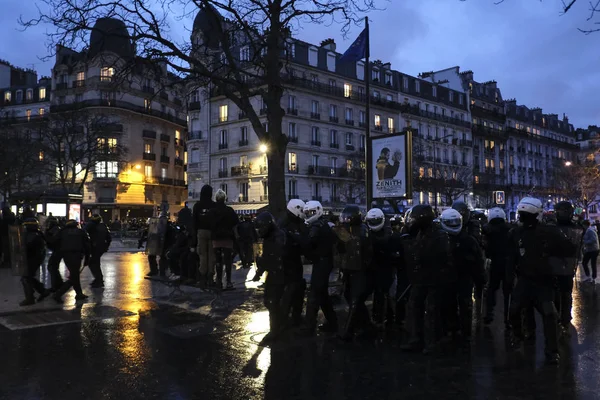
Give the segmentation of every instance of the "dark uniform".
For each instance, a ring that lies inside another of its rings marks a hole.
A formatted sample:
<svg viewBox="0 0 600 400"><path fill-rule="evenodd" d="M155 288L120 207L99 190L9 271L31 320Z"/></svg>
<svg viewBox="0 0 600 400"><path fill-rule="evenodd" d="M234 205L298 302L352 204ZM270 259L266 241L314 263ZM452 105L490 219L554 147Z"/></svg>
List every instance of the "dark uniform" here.
<svg viewBox="0 0 600 400"><path fill-rule="evenodd" d="M50 294L50 293L36 277L40 267L44 260L45 256L45 244L42 232L39 229L39 224L35 218L29 218L24 221L24 226L26 227L25 242L27 257L27 272L22 276L21 281L24 291L25 299L19 304L23 306L35 304L34 291L39 294L38 302L42 300Z"/></svg>
<svg viewBox="0 0 600 400"><path fill-rule="evenodd" d="M403 249L403 237L407 234L403 234L400 229L393 231L390 240L390 247L391 251L390 258L390 264L395 270L396 275L395 316L395 322L401 324L405 323L406 311L409 295L410 284L408 277L402 249Z"/></svg>
<svg viewBox="0 0 600 400"><path fill-rule="evenodd" d="M373 321L377 324L383 324L388 314L387 311L390 306L389 292L393 283L395 270L392 261L392 250L390 241L392 234L391 228L385 225L381 230L377 231L370 230L370 237L373 251L368 273L373 273L373 313L372 311Z"/></svg>
<svg viewBox="0 0 600 400"><path fill-rule="evenodd" d="M555 277L549 262L549 257L570 257L577 249L561 232L557 227L538 224L536 220L526 219L521 216L524 225L513 229L510 234L510 243L508 253L508 260L509 276L517 275L517 283L513 292L510 308L510 321L513 328L513 347L519 347L523 338L522 325L522 311L532 304L542 316L545 338L545 352L549 362L558 362L559 358L558 352L557 313L553 302Z"/></svg>
<svg viewBox="0 0 600 400"><path fill-rule="evenodd" d="M101 268L101 256L106 252L107 252L111 242L111 237L109 229L102 221L101 217L97 215L91 217L90 221L85 225L84 229L88 234L90 238L91 252L89 267L94 279L90 286L95 287L104 287L103 274Z"/></svg>
<svg viewBox="0 0 600 400"><path fill-rule="evenodd" d="M321 217L309 227L309 255L313 264L310 283L311 287L308 296L306 311L306 316L307 332L313 333L317 325L317 316L320 307L327 322L319 328L323 331L332 332L336 332L338 328L337 317L328 291L329 279L331 273L333 269L333 248L336 238L328 223L325 218Z"/></svg>
<svg viewBox="0 0 600 400"><path fill-rule="evenodd" d="M506 327L509 327L509 323L508 314L513 281L507 275L507 271L506 267L509 244L509 233L511 228L504 219L496 218L490 221L484 230L486 257L491 260L491 264L488 288L486 299L486 314L483 322L490 325L494 318L494 309L497 301L496 292L502 287L504 310L504 322Z"/></svg>
<svg viewBox="0 0 600 400"><path fill-rule="evenodd" d="M256 234L252 222L246 215L243 220L238 224L236 228L237 234L237 241L240 257L242 268L250 268L253 262L253 244L257 242Z"/></svg>
<svg viewBox="0 0 600 400"><path fill-rule="evenodd" d="M47 228L44 235L48 249L53 251L48 260L47 267L50 276L51 284L51 291L54 292L60 288L64 282L59 271L59 268L62 257L59 247L59 241L61 229L56 218L54 217L49 217L47 223Z"/></svg>
<svg viewBox="0 0 600 400"><path fill-rule="evenodd" d="M76 300L82 300L88 297L83 294L80 281L80 271L82 259L86 266L89 262L92 248L88 234L83 230L79 228L77 221L70 219L60 233L58 247L69 273L69 279L52 295L55 301L62 303L62 296L72 287L76 293Z"/></svg>

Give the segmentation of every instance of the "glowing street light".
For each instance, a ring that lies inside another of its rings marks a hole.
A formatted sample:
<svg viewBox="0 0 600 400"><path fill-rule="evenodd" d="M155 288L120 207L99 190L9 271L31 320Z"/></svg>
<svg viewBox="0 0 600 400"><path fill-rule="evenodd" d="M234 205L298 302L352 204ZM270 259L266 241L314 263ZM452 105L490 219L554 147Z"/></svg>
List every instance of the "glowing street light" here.
<svg viewBox="0 0 600 400"><path fill-rule="evenodd" d="M139 164L137 164L136 163L135 168L139 170L140 168L141 170L141 165Z"/></svg>
<svg viewBox="0 0 600 400"><path fill-rule="evenodd" d="M266 153L268 149L267 145L265 144L261 144L259 148L259 149L262 153Z"/></svg>
<svg viewBox="0 0 600 400"><path fill-rule="evenodd" d="M566 166L568 167L572 165L572 162L570 161L566 161L565 163L565 167Z"/></svg>

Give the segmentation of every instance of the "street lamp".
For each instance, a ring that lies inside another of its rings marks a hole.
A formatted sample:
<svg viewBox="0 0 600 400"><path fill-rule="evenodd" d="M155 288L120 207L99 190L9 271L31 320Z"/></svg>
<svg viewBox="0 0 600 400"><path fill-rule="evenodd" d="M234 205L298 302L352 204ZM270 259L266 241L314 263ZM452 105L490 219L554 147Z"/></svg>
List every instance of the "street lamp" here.
<svg viewBox="0 0 600 400"><path fill-rule="evenodd" d="M572 162L570 161L566 161L565 163L565 167L566 166L568 167L572 165Z"/></svg>
<svg viewBox="0 0 600 400"><path fill-rule="evenodd" d="M266 153L268 149L267 145L265 144L261 144L259 148L259 149L262 153Z"/></svg>

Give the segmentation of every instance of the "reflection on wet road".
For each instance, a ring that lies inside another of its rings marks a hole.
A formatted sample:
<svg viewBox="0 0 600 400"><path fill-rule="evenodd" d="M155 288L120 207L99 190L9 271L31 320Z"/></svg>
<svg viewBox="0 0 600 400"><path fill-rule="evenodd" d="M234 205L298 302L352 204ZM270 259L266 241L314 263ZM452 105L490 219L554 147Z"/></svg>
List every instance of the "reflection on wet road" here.
<svg viewBox="0 0 600 400"><path fill-rule="evenodd" d="M576 286L573 314L573 336L561 346L562 362L558 368L544 366L542 323L538 321L538 340L526 346L522 352L507 351L507 342L500 323L488 328L478 327L470 351L452 350L435 357L401 353L398 347L398 328L382 333L377 340L341 344L332 336L305 338L291 333L270 348L257 346L269 326L268 314L262 305L261 291L254 289L243 290L246 273L239 270L235 276L240 285L238 290L223 294L223 309L210 313L203 312L212 296L198 291L190 291L190 301L179 304L175 301L162 301L170 289L144 279L147 263L143 253L106 254L103 265L106 282L105 290L89 290L90 272L84 271L84 290L92 295L88 303L75 307L72 297L68 297L63 310L50 305L41 305L32 311L32 315L48 312L66 312L74 322L15 330L0 327L0 345L3 361L0 365L0 399L319 399L425 399L599 399L600 358L598 318L600 289L584 284Z"/></svg>

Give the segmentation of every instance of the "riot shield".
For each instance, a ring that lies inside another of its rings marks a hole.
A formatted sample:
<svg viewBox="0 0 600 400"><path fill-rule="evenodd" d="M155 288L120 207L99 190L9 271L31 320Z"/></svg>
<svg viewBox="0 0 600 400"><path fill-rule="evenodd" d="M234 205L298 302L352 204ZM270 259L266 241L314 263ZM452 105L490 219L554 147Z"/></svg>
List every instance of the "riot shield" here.
<svg viewBox="0 0 600 400"><path fill-rule="evenodd" d="M9 243L9 248L12 273L15 276L22 276L27 275L27 257L25 237L26 234L24 225L10 225L8 235Z"/></svg>
<svg viewBox="0 0 600 400"><path fill-rule="evenodd" d="M147 243L146 252L149 255L155 256L159 256L162 254L165 242L166 233L167 227L167 218L161 217L159 218L150 218L149 222Z"/></svg>

